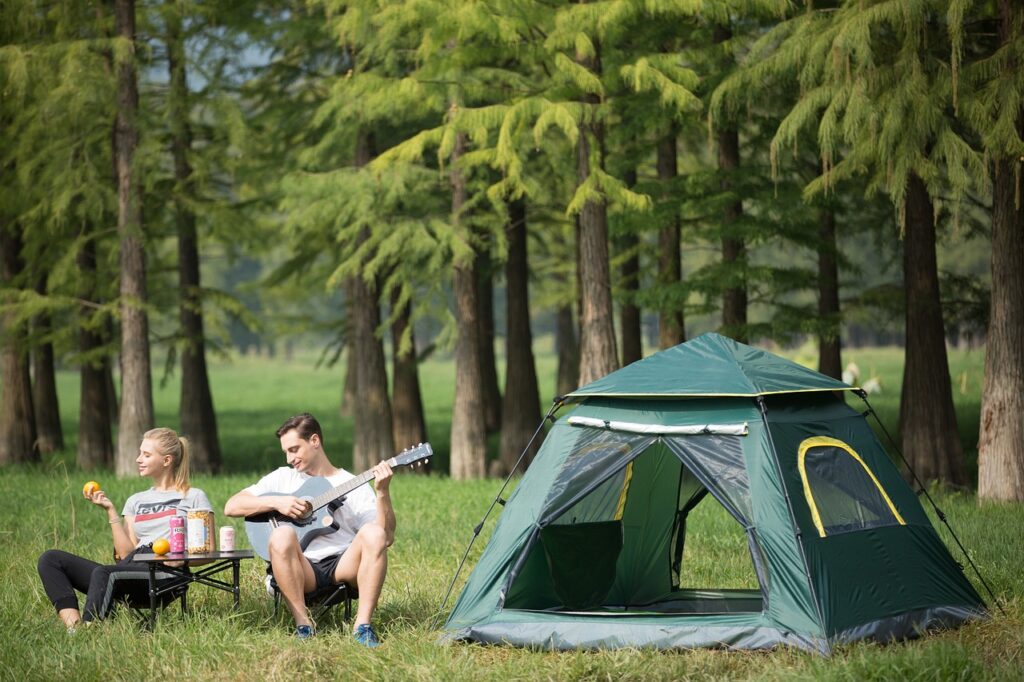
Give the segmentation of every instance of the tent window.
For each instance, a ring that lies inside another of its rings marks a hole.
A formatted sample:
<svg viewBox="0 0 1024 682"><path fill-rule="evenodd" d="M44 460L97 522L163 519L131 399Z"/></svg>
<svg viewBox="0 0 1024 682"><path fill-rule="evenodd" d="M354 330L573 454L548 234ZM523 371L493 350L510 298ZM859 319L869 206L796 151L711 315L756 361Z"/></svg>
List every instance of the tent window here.
<svg viewBox="0 0 1024 682"><path fill-rule="evenodd" d="M818 534L823 538L827 535L905 523L876 477L861 457L846 443L830 437L813 437L802 441L798 451L798 465L803 484L804 493Z"/></svg>

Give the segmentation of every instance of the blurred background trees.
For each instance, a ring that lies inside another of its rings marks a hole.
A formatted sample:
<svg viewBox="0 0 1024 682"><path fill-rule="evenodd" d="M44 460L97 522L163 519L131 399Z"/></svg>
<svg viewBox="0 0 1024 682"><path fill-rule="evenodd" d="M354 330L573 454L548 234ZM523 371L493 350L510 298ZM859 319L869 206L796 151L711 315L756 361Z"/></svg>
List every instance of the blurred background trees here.
<svg viewBox="0 0 1024 682"><path fill-rule="evenodd" d="M641 3L623 0L548 4L505 0L161 2L16 2L0 8L0 233L2 249L0 462L30 461L62 448L54 368L75 367L81 375L78 465L130 471L140 434L152 425L152 382L181 371L180 428L194 442L197 469L214 472L221 467L215 391L208 378L207 356L232 352L288 353L300 343L348 366L340 408L355 416L354 468L428 438L417 364L432 353L454 354L450 474L461 479L510 471L541 417L533 343L549 336L558 359L559 392L710 329L753 343L817 342L819 370L838 377L844 346L896 343L906 348L900 427L903 450L924 478L961 486L971 480L957 434L946 346L984 343L987 351L977 477L982 497L1024 500L1024 278L1020 184L1024 114L1021 107L1022 9L1010 2L821 2L794 5L767 0Z"/></svg>

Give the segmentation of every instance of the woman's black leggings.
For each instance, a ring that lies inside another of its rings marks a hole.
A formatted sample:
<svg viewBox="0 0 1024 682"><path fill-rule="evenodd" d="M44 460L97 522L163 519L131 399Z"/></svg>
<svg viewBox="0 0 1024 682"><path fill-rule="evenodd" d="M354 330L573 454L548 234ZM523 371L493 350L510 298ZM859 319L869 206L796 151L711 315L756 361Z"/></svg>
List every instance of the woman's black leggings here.
<svg viewBox="0 0 1024 682"><path fill-rule="evenodd" d="M48 550L41 555L38 562L38 571L47 595L57 611L68 608L78 609L78 598L74 590L87 594L82 616L83 621L103 619L109 615L115 601L123 598L148 599L148 567L144 564L130 561L135 552L114 565L105 565L59 550Z"/></svg>

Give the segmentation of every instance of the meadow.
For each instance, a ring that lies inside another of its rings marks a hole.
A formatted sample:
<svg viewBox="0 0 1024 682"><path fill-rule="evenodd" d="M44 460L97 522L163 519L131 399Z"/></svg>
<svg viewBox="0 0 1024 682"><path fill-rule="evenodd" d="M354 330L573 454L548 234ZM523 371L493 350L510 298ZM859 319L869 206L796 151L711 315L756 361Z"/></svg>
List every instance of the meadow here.
<svg viewBox="0 0 1024 682"><path fill-rule="evenodd" d="M77 376L71 371L60 373L59 388L68 448L36 466L7 468L0 472L0 546L5 554L0 579L0 679L143 679L162 678L237 679L582 679L1024 679L1024 507L1017 505L980 505L971 493L932 491L1004 607L988 620L904 643L846 645L828 659L791 650L764 652L619 650L598 652L544 652L493 646L437 644L438 628L431 628L443 595L473 532L502 483L496 480L457 482L440 475L399 475L392 488L399 525L377 623L385 644L373 652L356 646L340 618L327 618L315 640L302 644L290 636L290 621L283 613L276 617L262 584L264 569L260 560L243 562L241 610L232 614L229 595L200 586L191 588L187 617L174 605L161 613L155 631L145 631L131 611L68 635L55 617L36 574L36 557L53 546L106 562L112 552L105 516L81 498L81 484L90 477L99 480L117 504L140 487L140 479L116 479L108 472L81 472L74 467L74 436L77 418ZM246 357L215 361L210 369L226 465L223 475L193 477L218 506L262 472L284 463L273 431L291 413L309 409L322 419L327 450L337 464L348 465L353 423L338 414L343 369L316 367L311 355L287 360ZM713 505L703 505L690 524L686 579L695 585L742 583L750 576L744 538ZM454 371L450 362L432 358L421 370L431 442L439 454L437 471L446 468ZM960 430L971 463L975 459L983 352L953 352L950 359ZM883 392L871 399L889 429L894 430L899 397L900 352L892 348L849 352L866 378L874 371L882 380ZM173 376L155 394L158 423L175 427L178 387ZM553 358L540 352L539 371L545 406L553 393ZM473 547L463 580L479 555L497 518L494 512ZM240 522L218 518L235 526L242 546L245 538ZM790 356L808 362L801 349ZM944 527L939 533L952 546Z"/></svg>

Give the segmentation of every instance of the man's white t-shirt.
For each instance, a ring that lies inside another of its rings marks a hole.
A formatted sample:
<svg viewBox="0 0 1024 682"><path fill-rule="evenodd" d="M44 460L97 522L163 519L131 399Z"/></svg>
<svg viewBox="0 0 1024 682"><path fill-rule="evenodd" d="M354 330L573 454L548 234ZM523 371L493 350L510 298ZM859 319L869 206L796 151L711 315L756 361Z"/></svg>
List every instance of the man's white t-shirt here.
<svg viewBox="0 0 1024 682"><path fill-rule="evenodd" d="M373 489L368 485L363 485L348 493L342 506L334 511L333 515L339 527L338 531L315 537L305 549L303 553L311 561L319 561L334 555L341 554L352 542L361 526L376 519L376 501ZM270 493L282 495L292 495L307 481L314 477L296 471L292 468L285 466L277 469L244 490L256 496ZM356 476L343 469L339 469L336 473L326 478L335 488Z"/></svg>

